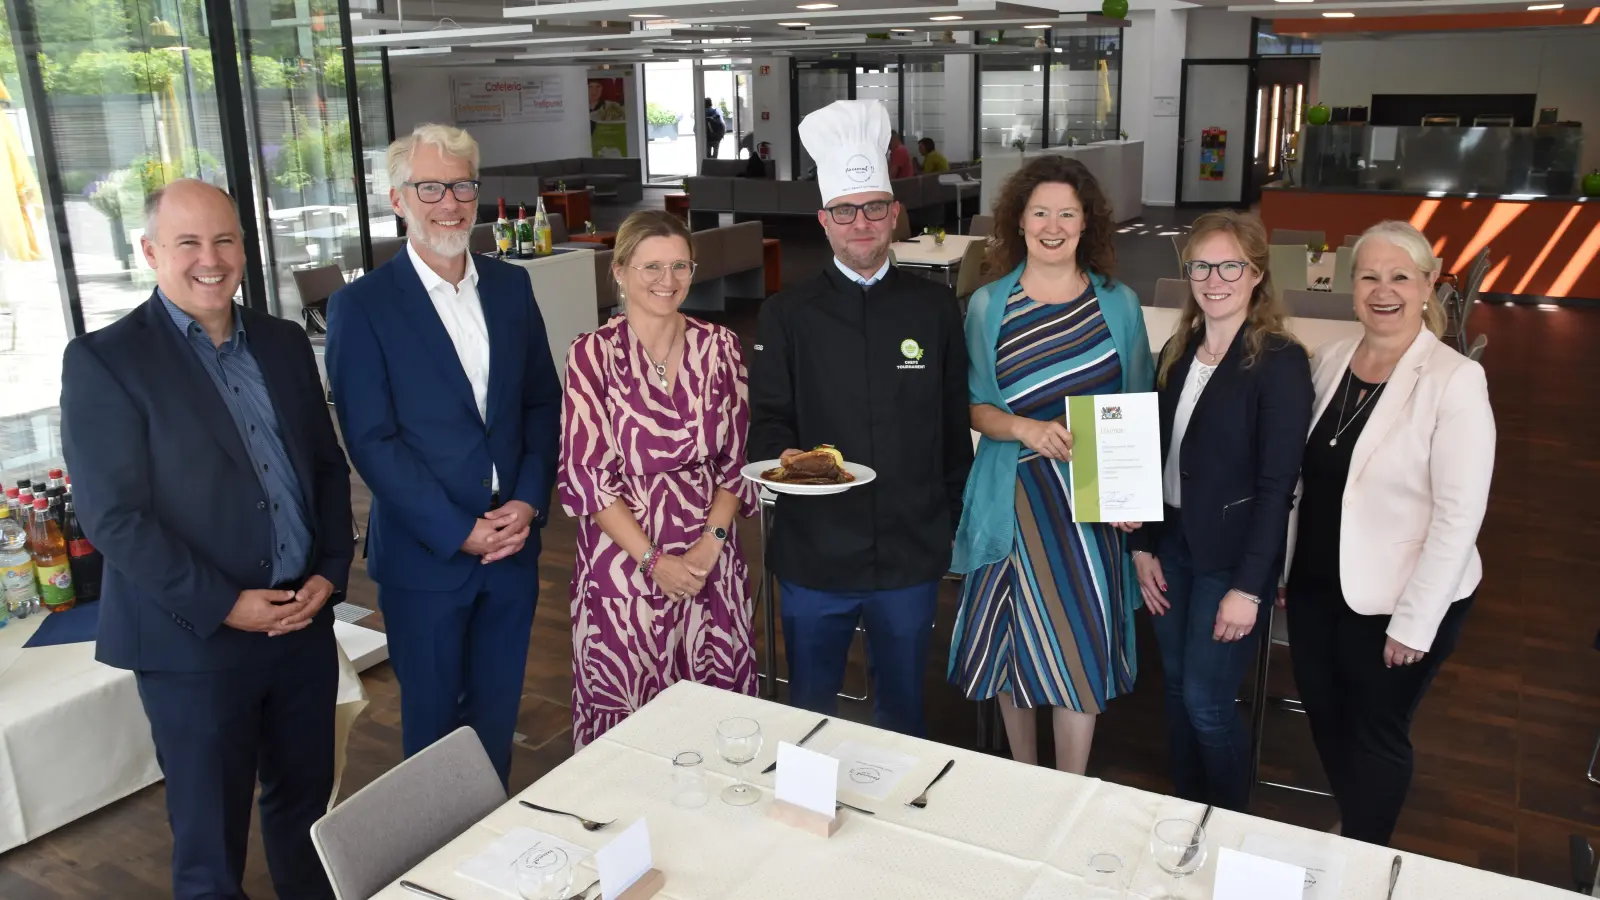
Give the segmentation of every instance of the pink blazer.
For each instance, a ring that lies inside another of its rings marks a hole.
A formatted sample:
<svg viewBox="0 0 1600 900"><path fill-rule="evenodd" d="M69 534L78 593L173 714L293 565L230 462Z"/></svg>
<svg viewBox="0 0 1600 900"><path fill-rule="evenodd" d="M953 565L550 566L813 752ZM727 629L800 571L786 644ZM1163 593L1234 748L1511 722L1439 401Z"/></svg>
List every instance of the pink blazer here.
<svg viewBox="0 0 1600 900"><path fill-rule="evenodd" d="M1356 443L1344 491L1339 552L1339 568L1345 600L1358 614L1393 615L1386 634L1408 647L1427 652L1450 604L1473 593L1482 578L1482 565L1475 543L1485 512L1493 468L1496 432L1483 368L1442 343L1424 328L1398 363ZM1314 360L1315 407L1313 429L1339 386L1360 339L1352 338L1320 347ZM1292 562L1298 504L1290 525L1289 558Z"/></svg>

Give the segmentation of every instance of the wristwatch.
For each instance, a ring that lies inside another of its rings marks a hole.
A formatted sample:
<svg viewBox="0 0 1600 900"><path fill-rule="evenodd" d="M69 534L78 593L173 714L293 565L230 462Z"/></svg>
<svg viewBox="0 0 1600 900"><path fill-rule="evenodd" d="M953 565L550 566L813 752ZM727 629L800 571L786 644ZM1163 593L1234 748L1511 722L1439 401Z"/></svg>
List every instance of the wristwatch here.
<svg viewBox="0 0 1600 900"><path fill-rule="evenodd" d="M708 524L703 529L703 533L713 536L717 540L725 542L728 537L728 533L727 529Z"/></svg>

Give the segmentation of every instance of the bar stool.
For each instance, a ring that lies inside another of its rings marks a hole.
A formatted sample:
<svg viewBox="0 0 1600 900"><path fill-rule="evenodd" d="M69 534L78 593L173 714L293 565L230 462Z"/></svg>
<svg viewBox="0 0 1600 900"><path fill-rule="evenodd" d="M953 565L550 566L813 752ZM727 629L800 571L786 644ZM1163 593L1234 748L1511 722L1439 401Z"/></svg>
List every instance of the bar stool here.
<svg viewBox="0 0 1600 900"><path fill-rule="evenodd" d="M1252 730L1251 771L1252 783L1320 796L1332 796L1329 792L1297 785L1261 780L1260 765L1264 733L1265 713L1269 705L1281 710L1305 714L1304 706L1299 700L1268 695L1271 654L1273 646L1289 647L1286 615L1282 616L1273 602L1267 609L1267 638L1258 644L1257 667L1253 694L1251 700L1253 725Z"/></svg>

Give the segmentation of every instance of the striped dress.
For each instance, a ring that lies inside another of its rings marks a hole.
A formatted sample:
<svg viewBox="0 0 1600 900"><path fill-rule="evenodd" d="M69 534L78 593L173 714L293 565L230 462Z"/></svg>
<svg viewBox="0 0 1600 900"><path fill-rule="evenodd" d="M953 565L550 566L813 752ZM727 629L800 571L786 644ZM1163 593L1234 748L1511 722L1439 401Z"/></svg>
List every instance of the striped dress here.
<svg viewBox="0 0 1600 900"><path fill-rule="evenodd" d="M1098 714L1112 698L1132 690L1136 670L1132 611L1125 602L1124 535L1106 524L1073 524L1067 467L1023 446L1017 470L1015 542L1007 558L976 569L965 578L948 675L969 699L984 700L1008 691L1021 709L1045 705ZM1121 392L1122 368L1093 287L1070 303L1040 304L1027 297L1019 284L1008 300L997 344L997 380L1012 414L1034 419L1064 421L1067 396Z"/></svg>

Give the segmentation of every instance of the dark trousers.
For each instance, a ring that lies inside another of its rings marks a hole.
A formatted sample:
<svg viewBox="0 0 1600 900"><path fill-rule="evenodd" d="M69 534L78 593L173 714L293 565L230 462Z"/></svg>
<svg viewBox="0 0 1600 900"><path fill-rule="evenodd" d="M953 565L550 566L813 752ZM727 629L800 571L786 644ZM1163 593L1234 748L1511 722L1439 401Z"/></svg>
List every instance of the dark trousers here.
<svg viewBox="0 0 1600 900"><path fill-rule="evenodd" d="M713 131L707 134L707 158L719 158L720 143L724 135Z"/></svg>
<svg viewBox="0 0 1600 900"><path fill-rule="evenodd" d="M500 562L480 567L462 588L448 592L418 591L380 584L379 604L384 616L391 662L400 685L403 752L409 757L465 724L475 730L503 783L508 785L512 743L522 695L531 630L539 587L533 569Z"/></svg>
<svg viewBox="0 0 1600 900"><path fill-rule="evenodd" d="M1257 625L1246 638L1231 643L1214 640L1214 626L1220 603L1232 586L1232 570L1196 572L1181 526L1180 511L1169 507L1156 552L1167 581L1166 599L1172 605L1164 615L1151 617L1163 667L1169 760L1176 796L1241 812L1247 808L1251 788L1250 735L1236 707L1238 687L1255 654L1265 617L1258 608Z"/></svg>
<svg viewBox="0 0 1600 900"><path fill-rule="evenodd" d="M848 655L858 621L865 623L869 673L874 699L874 725L911 736L924 736L923 684L939 586L938 581L896 590L856 592L827 592L808 589L783 580L781 584L783 632L790 679L789 696L791 705L831 716L837 712L837 692L842 688Z"/></svg>
<svg viewBox="0 0 1600 900"><path fill-rule="evenodd" d="M260 819L268 866L278 897L332 900L333 894L309 835L310 826L328 810L334 779L334 717L338 678L337 653L331 627L325 622L310 626L321 632L300 651L270 663L208 672L136 672L136 680L165 780L169 820L174 837L172 868L173 896L179 900L245 900L242 883L255 787L260 779Z"/></svg>
<svg viewBox="0 0 1600 900"><path fill-rule="evenodd" d="M1429 650L1419 663L1386 668L1383 657L1390 616L1358 615L1338 595L1294 583L1288 594L1287 613L1293 668L1300 697L1310 721L1314 742L1341 812L1343 836L1386 846L1392 835L1411 782L1414 759L1409 734L1413 716L1429 684L1456 645L1473 596L1452 603Z"/></svg>

